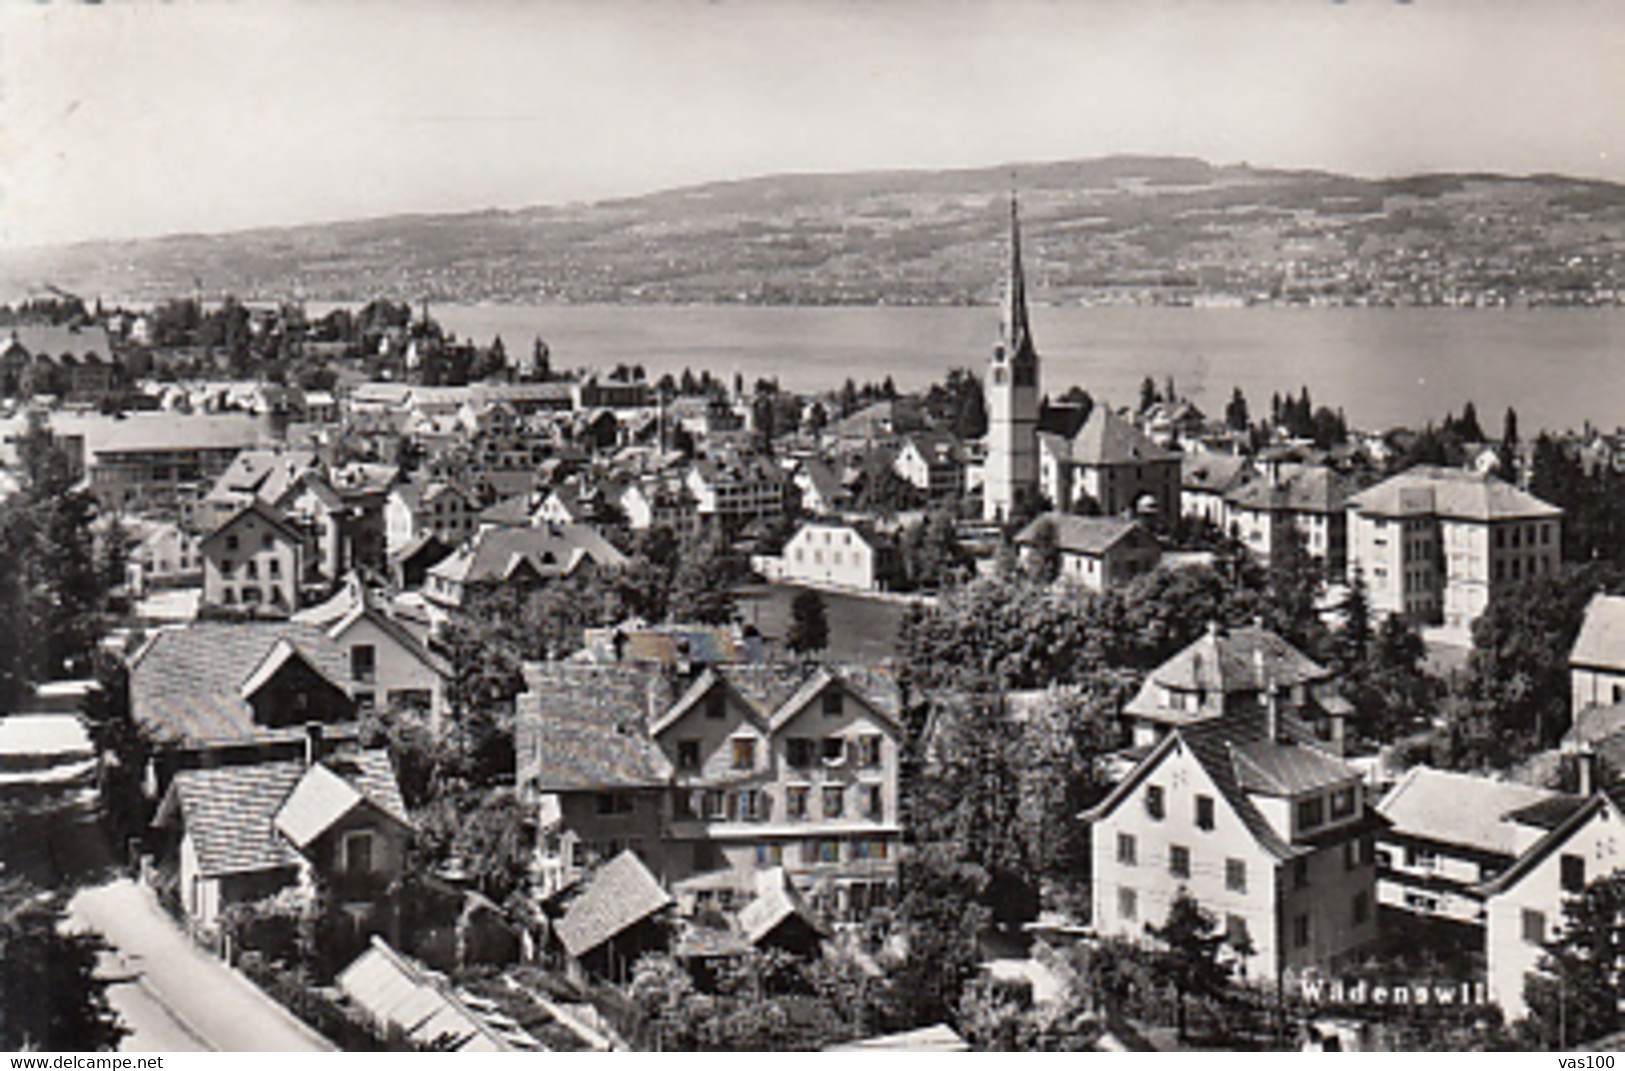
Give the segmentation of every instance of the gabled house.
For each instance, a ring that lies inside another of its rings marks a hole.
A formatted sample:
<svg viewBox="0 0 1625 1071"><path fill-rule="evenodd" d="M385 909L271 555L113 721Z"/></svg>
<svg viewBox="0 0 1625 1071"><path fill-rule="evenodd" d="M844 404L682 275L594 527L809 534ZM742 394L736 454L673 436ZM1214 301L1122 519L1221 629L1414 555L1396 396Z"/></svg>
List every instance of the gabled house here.
<svg viewBox="0 0 1625 1071"><path fill-rule="evenodd" d="M1081 816L1091 825L1093 925L1099 935L1142 939L1147 924L1160 925L1182 892L1220 919L1230 953L1246 978L1277 980L1312 969L1333 970L1351 961L1376 940L1374 837L1382 821L1365 807L1359 772L1319 746L1311 734L1289 717L1253 710L1175 726L1103 800Z"/></svg>
<svg viewBox="0 0 1625 1071"><path fill-rule="evenodd" d="M1060 512L1094 512L1112 517L1133 511L1166 526L1180 514L1181 456L1156 444L1104 403L1095 405L1080 429L1072 436L1040 427L1037 435L1040 492Z"/></svg>
<svg viewBox="0 0 1625 1071"><path fill-rule="evenodd" d="M1339 582L1346 572L1348 557L1348 500L1357 488L1351 479L1324 465L1302 465L1271 461L1264 463L1262 474L1233 486L1225 495L1226 529L1265 564L1284 539L1287 528L1301 535L1306 554L1322 563L1329 578Z"/></svg>
<svg viewBox="0 0 1625 1071"><path fill-rule="evenodd" d="M1181 461L1180 513L1184 518L1205 520L1221 531L1229 532L1229 521L1226 498L1236 488L1253 476L1248 457L1208 451L1183 455Z"/></svg>
<svg viewBox="0 0 1625 1071"><path fill-rule="evenodd" d="M915 432L904 436L897 448L892 467L899 477L916 488L929 499L956 498L965 492L965 466L963 452L957 438L949 432L937 430Z"/></svg>
<svg viewBox="0 0 1625 1071"><path fill-rule="evenodd" d="M333 736L355 723L355 704L347 685L347 668L343 652L321 629L288 620L232 623L201 622L157 630L128 661L131 718L154 740L161 788L175 767L247 756L285 756L302 753L305 725L322 722Z"/></svg>
<svg viewBox="0 0 1625 1071"><path fill-rule="evenodd" d="M1625 597L1598 593L1586 606L1584 617L1569 658L1571 685L1571 711L1577 723L1589 707L1613 707L1625 703Z"/></svg>
<svg viewBox="0 0 1625 1071"><path fill-rule="evenodd" d="M389 489L384 506L385 540L387 552L391 554L425 536L432 536L448 545L455 546L473 535L478 524L479 507L471 495L449 482L438 480L413 480L397 484Z"/></svg>
<svg viewBox="0 0 1625 1071"><path fill-rule="evenodd" d="M538 527L486 527L429 570L424 595L443 606L463 606L470 593L484 585L499 586L536 587L556 578L573 575L580 568L622 569L630 562L626 556L590 527L582 525Z"/></svg>
<svg viewBox="0 0 1625 1071"><path fill-rule="evenodd" d="M579 981L594 977L623 984L630 979L633 963L646 952L663 951L669 946L669 932L664 922L674 901L633 852L623 852L595 871L552 929L565 955L566 974Z"/></svg>
<svg viewBox="0 0 1625 1071"><path fill-rule="evenodd" d="M697 502L682 484L670 485L656 481L641 481L629 484L620 492L616 505L633 531L644 531L655 528L666 528L679 536L690 534L698 527Z"/></svg>
<svg viewBox="0 0 1625 1071"><path fill-rule="evenodd" d="M1545 944L1557 936L1565 920L1563 905L1583 892L1588 884L1625 866L1625 846L1618 832L1625 820L1625 811L1604 791L1588 795L1582 803L1519 856L1509 868L1474 890L1485 902L1487 979L1491 999L1498 1003L1509 1022L1525 1016L1524 982L1546 953Z"/></svg>
<svg viewBox="0 0 1625 1071"><path fill-rule="evenodd" d="M415 710L428 717L435 726L447 711L446 692L452 669L444 657L431 649L419 635L396 618L382 598L365 587L353 574L339 592L326 602L299 612L293 619L320 626L347 661L349 689L358 709Z"/></svg>
<svg viewBox="0 0 1625 1071"><path fill-rule="evenodd" d="M1155 569L1162 552L1155 539L1137 521L1115 517L1084 517L1073 514L1047 513L1032 522L1014 537L1022 561L1031 561L1041 550L1041 532L1048 526L1060 559L1060 577L1074 581L1093 591L1101 591L1124 584Z"/></svg>
<svg viewBox="0 0 1625 1071"><path fill-rule="evenodd" d="M517 699L516 736L520 788L538 802L540 860L561 886L606 854L632 849L680 896L699 888L752 896L757 871L783 866L818 909L834 916L859 917L894 894L901 831L898 788L901 734L896 687L886 674L857 667L665 664L627 661L604 663L553 663L527 667L528 690Z"/></svg>
<svg viewBox="0 0 1625 1071"><path fill-rule="evenodd" d="M690 469L686 481L686 487L695 500L698 515L702 520L721 525L731 531L755 520L772 520L781 516L785 510L786 493L784 479L776 467L766 459L751 455L722 460L704 458L697 460Z"/></svg>
<svg viewBox="0 0 1625 1071"><path fill-rule="evenodd" d="M312 889L315 875L362 931L376 932L390 928L382 910L386 885L401 874L412 827L387 753L382 750L320 755L321 737L313 735L307 757L180 770L171 781L154 818L154 826L173 834L182 906L193 923L212 931L229 905L258 900L290 888Z"/></svg>
<svg viewBox="0 0 1625 1071"><path fill-rule="evenodd" d="M853 495L830 465L820 458L810 457L799 463L791 474L791 482L799 493L802 511L810 516L817 517L833 514L851 506Z"/></svg>
<svg viewBox="0 0 1625 1071"><path fill-rule="evenodd" d="M773 579L791 583L807 583L870 591L880 590L891 571L889 567L896 549L866 526L843 522L814 520L803 523L776 558L756 559L771 570Z"/></svg>
<svg viewBox="0 0 1625 1071"><path fill-rule="evenodd" d="M256 497L203 538L199 547L204 559L203 602L208 605L257 611L264 610L285 616L299 606L300 585L303 579L306 548L302 533L275 510Z"/></svg>
<svg viewBox="0 0 1625 1071"><path fill-rule="evenodd" d="M1214 623L1205 634L1150 673L1123 713L1135 746L1141 749L1154 743L1171 728L1231 714L1275 708L1312 728L1317 740L1339 755L1345 747L1346 722L1353 709L1336 687L1333 673L1304 655L1276 633L1259 625L1228 629Z"/></svg>

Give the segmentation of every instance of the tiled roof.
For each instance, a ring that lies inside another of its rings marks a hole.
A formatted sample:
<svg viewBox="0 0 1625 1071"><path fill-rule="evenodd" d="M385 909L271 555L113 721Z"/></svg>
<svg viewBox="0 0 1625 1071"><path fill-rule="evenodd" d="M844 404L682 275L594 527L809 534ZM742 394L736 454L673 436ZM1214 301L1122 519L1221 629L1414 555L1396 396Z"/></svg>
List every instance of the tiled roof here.
<svg viewBox="0 0 1625 1071"><path fill-rule="evenodd" d="M236 526L242 519L251 514L257 517L291 543L302 544L302 536L277 509L258 498L253 498L245 503L205 536L200 545L206 549L215 539Z"/></svg>
<svg viewBox="0 0 1625 1071"><path fill-rule="evenodd" d="M1181 480L1184 488L1222 494L1248 477L1249 470L1248 459L1242 456L1210 452L1184 455L1181 462Z"/></svg>
<svg viewBox="0 0 1625 1071"><path fill-rule="evenodd" d="M275 734L253 722L252 710L240 692L243 685L281 640L286 640L332 681L345 681L348 667L342 651L318 627L293 622L255 621L234 623L203 622L157 631L131 662L130 691L132 717L164 742L194 745L252 742Z"/></svg>
<svg viewBox="0 0 1625 1071"><path fill-rule="evenodd" d="M1446 467L1419 465L1349 498L1348 505L1364 513L1390 517L1431 515L1459 519L1481 521L1558 517L1562 510L1495 477Z"/></svg>
<svg viewBox="0 0 1625 1071"><path fill-rule="evenodd" d="M1599 792L1586 799L1562 822L1543 836L1517 858L1509 868L1494 878L1476 887L1475 891L1487 897L1497 895L1513 887L1542 861L1568 841L1575 833L1600 812L1618 817L1620 809L1606 793Z"/></svg>
<svg viewBox="0 0 1625 1071"><path fill-rule="evenodd" d="M1018 545L1034 545L1041 525L1048 524L1052 526L1058 548L1067 553L1094 556L1102 554L1116 544L1132 536L1140 527L1136 522L1120 518L1106 517L1089 517L1072 514L1051 512L1035 519L1014 538Z"/></svg>
<svg viewBox="0 0 1625 1071"><path fill-rule="evenodd" d="M573 663L527 664L527 690L516 699L515 745L518 782L544 792L657 786L668 782L672 772L669 762L644 730L651 713L669 698L669 687L658 669L625 665L598 666Z"/></svg>
<svg viewBox="0 0 1625 1071"><path fill-rule="evenodd" d="M1289 796L1347 781L1355 773L1350 767L1331 755L1309 747L1282 744L1262 738L1254 742L1231 744L1237 782L1248 791L1264 794Z"/></svg>
<svg viewBox="0 0 1625 1071"><path fill-rule="evenodd" d="M274 827L302 850L365 801L385 815L409 829L412 825L387 751L368 750L350 754L335 755L306 771L273 818Z"/></svg>
<svg viewBox="0 0 1625 1071"><path fill-rule="evenodd" d="M1562 794L1524 784L1419 766L1411 769L1375 806L1377 810L1392 822L1395 833L1510 856L1516 854L1520 840L1514 815L1567 798Z"/></svg>
<svg viewBox="0 0 1625 1071"><path fill-rule="evenodd" d="M304 473L313 469L316 463L315 452L307 450L266 449L245 449L237 455L209 492L206 501L229 501L254 496L275 504Z"/></svg>
<svg viewBox="0 0 1625 1071"><path fill-rule="evenodd" d="M112 357L111 344L106 329L98 325L75 326L40 324L15 324L0 330L0 354L18 346L32 356L41 356L56 360L64 356L80 357L93 356L106 360Z"/></svg>
<svg viewBox="0 0 1625 1071"><path fill-rule="evenodd" d="M1230 693L1261 691L1271 685L1283 689L1325 679L1330 672L1310 659L1273 631L1258 625L1226 630L1212 629L1152 672L1151 678L1159 684L1180 690ZM1264 674L1260 678L1260 655Z"/></svg>
<svg viewBox="0 0 1625 1071"><path fill-rule="evenodd" d="M739 912L738 921L745 938L752 945L758 944L788 919L798 916L814 931L822 932L821 926L782 866L757 873L757 896Z"/></svg>
<svg viewBox="0 0 1625 1071"><path fill-rule="evenodd" d="M1583 621L1570 655L1570 664L1578 666L1625 669L1625 597L1600 593L1593 596L1586 608Z"/></svg>
<svg viewBox="0 0 1625 1071"><path fill-rule="evenodd" d="M178 771L156 821L165 825L177 814L197 851L200 873L206 878L296 866L300 860L274 827L273 816L306 771L301 760L285 761Z"/></svg>
<svg viewBox="0 0 1625 1071"><path fill-rule="evenodd" d="M463 583L507 579L522 562L543 577L566 575L582 562L588 560L608 568L621 568L628 564L626 556L588 526L566 524L558 526L484 528L454 554L433 567L430 574Z"/></svg>
<svg viewBox="0 0 1625 1071"><path fill-rule="evenodd" d="M1234 507L1258 511L1308 512L1325 514L1342 512L1356 487L1352 480L1325 466L1288 464L1282 465L1274 482L1266 475L1256 476L1240 484L1225 495L1226 501Z"/></svg>
<svg viewBox="0 0 1625 1071"><path fill-rule="evenodd" d="M1146 463L1178 460L1178 455L1155 444L1130 422L1116 414L1106 404L1096 404L1082 427L1069 443L1070 460L1078 464L1094 466L1102 465Z"/></svg>
<svg viewBox="0 0 1625 1071"><path fill-rule="evenodd" d="M585 888L555 925L555 930L568 955L578 958L674 902L635 854L624 851L593 874Z"/></svg>

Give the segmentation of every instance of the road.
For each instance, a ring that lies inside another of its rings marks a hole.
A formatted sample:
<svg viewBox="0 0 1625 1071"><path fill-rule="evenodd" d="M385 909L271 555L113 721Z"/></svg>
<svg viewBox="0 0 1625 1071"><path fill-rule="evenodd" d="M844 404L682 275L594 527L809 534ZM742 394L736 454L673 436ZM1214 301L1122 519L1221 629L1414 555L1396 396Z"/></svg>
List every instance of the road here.
<svg viewBox="0 0 1625 1071"><path fill-rule="evenodd" d="M153 1033L152 1044L178 1032L187 1035L193 1047L225 1051L334 1052L334 1047L239 974L195 945L160 907L150 889L122 877L79 891L69 903L70 925L102 934L132 981L114 987L115 991L133 983L138 992L125 991L119 996L138 1019L130 1025L146 1025ZM136 1044L149 1044L144 1036Z"/></svg>
<svg viewBox="0 0 1625 1071"><path fill-rule="evenodd" d="M67 898L67 928L99 933L109 947L98 962L98 975L110 981L107 999L131 1033L121 1044L123 1051L332 1051L334 1047L240 975L194 945L156 901L152 891L118 874L114 852L97 817L94 790L36 790L11 785L0 797L0 878L18 878Z"/></svg>

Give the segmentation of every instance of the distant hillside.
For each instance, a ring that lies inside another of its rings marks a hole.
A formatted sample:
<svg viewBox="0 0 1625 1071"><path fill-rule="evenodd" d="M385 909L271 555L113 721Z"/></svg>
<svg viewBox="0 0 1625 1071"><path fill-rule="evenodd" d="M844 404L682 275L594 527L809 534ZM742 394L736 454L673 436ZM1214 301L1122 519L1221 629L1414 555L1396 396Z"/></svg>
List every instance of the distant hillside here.
<svg viewBox="0 0 1625 1071"><path fill-rule="evenodd" d="M0 294L22 297L48 282L82 294L151 298L191 293L198 279L207 294L342 300L378 296L439 300L829 303L966 303L990 300L1004 254L1005 199L1014 174L1021 198L1029 273L1040 300L1160 300L1204 294L1246 299L1398 302L1476 300L1609 300L1625 269L1625 185L1561 177L1436 174L1376 181L1319 172L1214 166L1195 159L1117 157L967 170L775 176L698 186L588 205L383 219L0 253Z"/></svg>

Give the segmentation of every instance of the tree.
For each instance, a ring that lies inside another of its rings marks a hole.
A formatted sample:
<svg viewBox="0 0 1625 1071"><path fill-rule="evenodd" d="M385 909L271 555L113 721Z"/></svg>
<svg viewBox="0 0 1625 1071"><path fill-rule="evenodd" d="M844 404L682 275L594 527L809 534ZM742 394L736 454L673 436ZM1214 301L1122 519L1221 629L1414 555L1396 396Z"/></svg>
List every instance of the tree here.
<svg viewBox="0 0 1625 1071"><path fill-rule="evenodd" d="M65 913L58 901L20 882L11 882L0 888L0 995L0 1046L12 1051L113 1051L126 1033L106 997L107 982L96 977L97 953L104 946L96 935L68 935L62 932Z"/></svg>
<svg viewBox="0 0 1625 1071"><path fill-rule="evenodd" d="M732 585L734 581L734 569L721 534L717 533L709 537L701 536L685 540L678 553L669 602L668 616L671 621L713 624L728 624L734 620L736 607Z"/></svg>
<svg viewBox="0 0 1625 1071"><path fill-rule="evenodd" d="M1625 1000L1621 937L1625 930L1625 875L1617 872L1592 881L1579 896L1565 899L1563 924L1556 939L1547 944L1537 972L1527 975L1524 994L1529 1011L1523 1028L1542 1049L1563 1051L1592 1042L1622 1028L1621 1002Z"/></svg>
<svg viewBox="0 0 1625 1071"><path fill-rule="evenodd" d="M698 992L689 973L676 959L664 954L647 954L639 959L634 966L628 995L640 1011L654 1036L650 1043L658 1050L695 1051L707 1047L714 1010L714 998Z"/></svg>
<svg viewBox="0 0 1625 1071"><path fill-rule="evenodd" d="M824 601L817 591L803 588L793 599L791 607L791 622L786 641L788 648L793 652L804 655L828 647L829 629Z"/></svg>
<svg viewBox="0 0 1625 1071"><path fill-rule="evenodd" d="M438 863L455 858L480 892L500 903L523 887L532 866L535 847L533 811L509 787L486 790L479 789L443 794L414 814L419 833L414 846L426 862Z"/></svg>
<svg viewBox="0 0 1625 1071"><path fill-rule="evenodd" d="M1187 997L1216 997L1223 994L1229 982L1229 966L1219 961L1218 955L1225 939L1212 915L1201 908L1193 898L1182 890L1172 904L1164 924L1159 927L1147 924L1147 933L1161 944L1160 952L1152 961L1154 973L1175 990L1178 1034L1183 1040L1187 1035Z"/></svg>
<svg viewBox="0 0 1625 1071"><path fill-rule="evenodd" d="M1246 399L1239 385L1234 390L1225 412L1226 426L1236 431L1247 431L1250 425L1249 411Z"/></svg>
<svg viewBox="0 0 1625 1071"><path fill-rule="evenodd" d="M1035 578L1042 583L1051 583L1059 578L1062 568L1062 553L1059 545L1056 523L1047 517L1040 520L1033 529L1030 553L1030 568Z"/></svg>
<svg viewBox="0 0 1625 1071"><path fill-rule="evenodd" d="M1142 414L1146 413L1162 400L1159 394L1153 378L1148 375L1143 378L1140 390L1138 412Z"/></svg>
<svg viewBox="0 0 1625 1071"><path fill-rule="evenodd" d="M1502 476L1510 482L1517 483L1519 475L1518 471L1520 462L1519 455L1518 417L1515 409L1509 405L1504 416L1501 444L1499 453L1502 466Z"/></svg>

